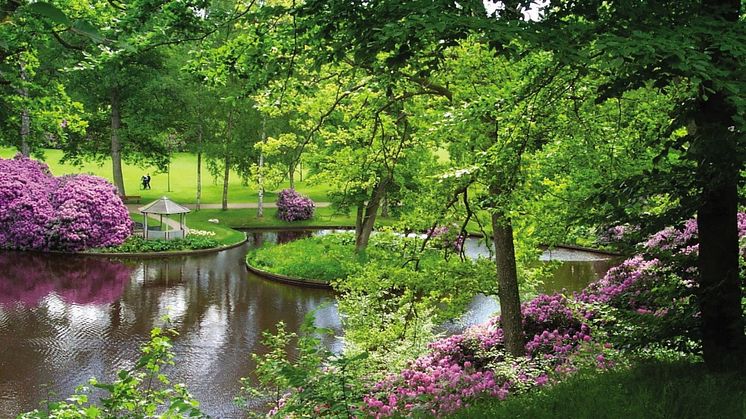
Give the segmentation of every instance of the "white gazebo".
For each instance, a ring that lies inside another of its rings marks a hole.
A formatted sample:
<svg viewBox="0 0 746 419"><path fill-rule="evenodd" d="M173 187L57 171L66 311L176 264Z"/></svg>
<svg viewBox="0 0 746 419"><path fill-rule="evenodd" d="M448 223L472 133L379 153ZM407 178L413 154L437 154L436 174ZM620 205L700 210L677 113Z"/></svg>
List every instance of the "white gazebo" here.
<svg viewBox="0 0 746 419"><path fill-rule="evenodd" d="M146 240L151 239L163 239L167 240L180 238L184 238L188 230L185 224L185 214L191 211L187 208L180 205L163 196L159 199L139 209L144 218L144 237ZM148 219L150 214L159 215L160 219L161 230L154 230L152 231L148 229ZM163 216L173 215L180 214L178 227L174 221L167 218L166 229L163 229ZM172 227L172 229L167 228Z"/></svg>

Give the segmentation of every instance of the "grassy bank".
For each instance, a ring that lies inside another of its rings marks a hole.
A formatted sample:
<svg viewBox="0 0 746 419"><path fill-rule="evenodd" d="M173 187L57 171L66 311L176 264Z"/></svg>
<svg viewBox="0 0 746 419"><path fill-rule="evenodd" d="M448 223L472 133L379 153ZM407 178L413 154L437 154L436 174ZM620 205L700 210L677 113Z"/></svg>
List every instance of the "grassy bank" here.
<svg viewBox="0 0 746 419"><path fill-rule="evenodd" d="M141 195L145 203L165 195L182 204L194 203L197 183L196 168L196 155L188 153L176 153L171 164L170 183L171 187L169 192L168 186L169 174L158 172L157 168L140 166L123 163L123 173L127 195ZM80 167L59 162L63 155L60 150L46 149L45 153L45 162L55 176L79 173L90 173L112 181L111 161L107 160L101 164L89 162ZM207 166L203 161L202 174L202 203L220 203L222 198L222 174L214 178L208 171ZM232 171L229 184L229 202L257 202L258 198L255 188L243 185L237 173ZM306 182L296 181L296 188L299 192L310 197L314 201L326 201L328 188L322 185L311 185ZM279 191L290 185L285 182L264 194L266 202L274 202ZM152 178L151 182L152 190L141 190L141 177L148 172ZM16 154L16 150L11 148L0 148L0 158L11 158Z"/></svg>
<svg viewBox="0 0 746 419"><path fill-rule="evenodd" d="M206 222L210 219L219 219L219 224L234 228L292 228L314 226L331 226L354 227L355 223L354 217L342 214L335 214L334 209L328 207L316 208L314 217L308 220L289 222L282 221L276 217L276 208L265 208L263 218L257 218L255 209L230 209L226 211L218 209L204 209L189 213L187 217L187 223L191 228L195 222ZM377 227L391 225L395 223L397 219L378 217L376 223Z"/></svg>
<svg viewBox="0 0 746 419"><path fill-rule="evenodd" d="M329 281L343 280L360 271L370 264L389 269L412 269L415 264L415 257L419 259L422 270L427 270L448 265L443 260L443 250L429 247L420 252L422 241L416 238L406 238L390 233L382 233L372 236L365 252L355 253L355 236L353 232L345 232L305 238L282 244L268 244L258 249L252 249L247 256L248 263L263 271L294 277ZM407 264L408 259L411 263Z"/></svg>
<svg viewBox="0 0 746 419"><path fill-rule="evenodd" d="M630 369L591 374L581 374L556 385L531 393L509 398L502 401L496 398L481 401L453 416L457 418L534 418L538 419L563 418L677 418L718 418L729 419L746 418L746 375L735 372L718 375L710 374L701 363L659 363L647 362Z"/></svg>

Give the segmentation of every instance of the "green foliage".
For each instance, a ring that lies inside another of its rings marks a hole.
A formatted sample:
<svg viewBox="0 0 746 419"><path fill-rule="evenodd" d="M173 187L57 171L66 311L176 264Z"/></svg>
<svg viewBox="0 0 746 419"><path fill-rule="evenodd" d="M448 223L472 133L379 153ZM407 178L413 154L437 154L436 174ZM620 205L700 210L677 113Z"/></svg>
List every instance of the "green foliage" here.
<svg viewBox="0 0 746 419"><path fill-rule="evenodd" d="M93 252L108 253L137 253L160 252L173 251L194 250L214 248L219 246L219 242L210 237L192 236L188 235L185 239L162 240L147 240L138 236L131 236L121 245L103 248L92 249Z"/></svg>
<svg viewBox="0 0 746 419"><path fill-rule="evenodd" d="M117 374L117 378L111 383L103 383L92 377L88 386L79 386L73 395L64 401L46 403L46 409L21 414L19 418L27 419L36 418L40 419L53 418L112 418L117 417L140 418L161 418L206 417L199 409L199 404L188 392L184 384L173 384L163 372L164 368L174 364L174 358L170 336L177 336L177 331L169 329L154 328L151 332L150 341L141 347L142 355L132 369L120 370ZM93 402L91 394L93 389L103 390L105 394L97 402Z"/></svg>
<svg viewBox="0 0 746 419"><path fill-rule="evenodd" d="M247 259L252 266L271 272L295 277L345 282L353 274L362 273L364 267L374 264L380 267L389 267L413 271L420 269L427 270L423 275L432 275L434 271L442 268L446 263L451 262L456 266L470 266L473 262L460 260L455 253L429 246L421 253L422 239L401 237L393 233L377 233L372 236L370 246L365 252L354 253L354 235L350 232L344 232L311 237L279 245L268 245L250 252Z"/></svg>
<svg viewBox="0 0 746 419"><path fill-rule="evenodd" d="M314 312L307 314L298 334L287 332L284 322L278 323L276 333L264 332L262 343L269 351L263 355L253 354L252 357L257 364L255 372L257 384L250 377L242 378L241 392L237 399L238 404L247 407L251 398L259 397L269 400L270 416L285 417L362 417L359 408L362 404L362 400L365 388L360 377L353 374L357 365L366 358L365 354L349 357L332 353L322 345L320 336L331 334L331 330L314 326ZM297 339L297 355L293 356L288 352L290 344Z"/></svg>

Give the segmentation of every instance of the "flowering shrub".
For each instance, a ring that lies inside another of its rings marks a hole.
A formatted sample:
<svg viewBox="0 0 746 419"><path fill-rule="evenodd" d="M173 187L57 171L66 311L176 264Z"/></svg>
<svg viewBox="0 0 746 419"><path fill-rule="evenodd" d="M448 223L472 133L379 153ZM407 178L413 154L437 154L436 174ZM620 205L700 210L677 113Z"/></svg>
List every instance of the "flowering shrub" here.
<svg viewBox="0 0 746 419"><path fill-rule="evenodd" d="M112 246L123 242L132 232L133 224L126 209L113 186L101 178L88 175L64 176L58 179L52 176L45 164L18 156L11 160L0 159L0 249L80 251L92 247Z"/></svg>
<svg viewBox="0 0 746 419"><path fill-rule="evenodd" d="M433 240L436 247L453 250L460 253L463 249L464 243L466 238L464 234L452 232L448 226L438 226L428 230L427 233Z"/></svg>
<svg viewBox="0 0 746 419"><path fill-rule="evenodd" d="M510 394L548 383L553 375L571 373L582 367L606 369L615 366L616 343L628 349L643 348L647 345L668 345L679 351L698 351L696 345L691 345L698 333L698 318L694 295L696 280L697 229L695 220L689 220L679 228L667 228L649 237L641 246L641 253L610 269L603 278L591 284L582 292L569 297L560 294L540 296L522 305L522 313L527 357L519 361L506 358L502 344L503 336L499 317L464 332L432 343L429 353L417 359L406 369L375 384L365 397L364 412L376 417L394 416L415 412L430 416L445 415L466 405L480 397L495 396L501 399ZM746 214L740 213L738 217L742 254L746 240Z"/></svg>
<svg viewBox="0 0 746 419"><path fill-rule="evenodd" d="M294 221L307 220L312 218L314 213L314 204L312 200L299 194L294 189L285 189L280 192L276 203L278 210L277 215L281 220L290 222Z"/></svg>
<svg viewBox="0 0 746 419"><path fill-rule="evenodd" d="M47 244L47 226L55 219L55 212L48 197L49 191L57 187L57 180L52 177L46 165L29 159L20 158L10 160L0 159L0 248L11 249L44 249Z"/></svg>

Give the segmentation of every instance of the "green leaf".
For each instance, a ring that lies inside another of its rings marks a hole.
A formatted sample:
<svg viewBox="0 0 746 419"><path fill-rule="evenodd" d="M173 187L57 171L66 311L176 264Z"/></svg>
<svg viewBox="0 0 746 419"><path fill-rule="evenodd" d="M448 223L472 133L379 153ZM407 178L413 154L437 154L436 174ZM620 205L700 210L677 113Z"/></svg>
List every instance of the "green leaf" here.
<svg viewBox="0 0 746 419"><path fill-rule="evenodd" d="M44 2L37 2L31 4L28 6L29 10L33 12L48 18L56 23L69 26L71 23L70 19L65 15L65 13L52 4Z"/></svg>
<svg viewBox="0 0 746 419"><path fill-rule="evenodd" d="M88 37L93 41L97 43L101 43L105 41L105 37L103 37L93 25L86 21L77 21L71 29L75 32Z"/></svg>

